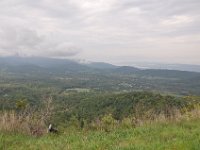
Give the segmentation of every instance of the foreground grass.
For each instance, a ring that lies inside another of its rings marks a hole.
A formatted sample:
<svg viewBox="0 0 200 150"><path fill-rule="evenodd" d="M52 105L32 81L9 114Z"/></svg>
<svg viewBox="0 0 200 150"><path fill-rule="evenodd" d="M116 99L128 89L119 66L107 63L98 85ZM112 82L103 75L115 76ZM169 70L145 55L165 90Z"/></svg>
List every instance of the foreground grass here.
<svg viewBox="0 0 200 150"><path fill-rule="evenodd" d="M109 133L97 131L77 132L70 132L60 135L51 135L40 137L34 137L17 134L0 133L0 149L5 150L27 150L31 149L36 150L79 150L77 149L84 150L143 150L190 150L200 150L200 120L194 120L192 121L184 121L177 123L156 123L149 125L145 125L141 127L134 128L128 129L117 129L110 132Z"/></svg>

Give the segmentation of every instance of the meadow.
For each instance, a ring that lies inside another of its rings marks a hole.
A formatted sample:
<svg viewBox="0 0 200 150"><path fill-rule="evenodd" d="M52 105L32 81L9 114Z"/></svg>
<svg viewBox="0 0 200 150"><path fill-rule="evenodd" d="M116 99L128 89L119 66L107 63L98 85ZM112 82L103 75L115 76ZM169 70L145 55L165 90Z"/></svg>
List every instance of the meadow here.
<svg viewBox="0 0 200 150"><path fill-rule="evenodd" d="M114 129L110 132L100 131L88 131L80 130L82 131L73 130L69 130L62 133L58 135L46 135L41 137L37 137L19 134L11 133L0 133L0 149L5 150L28 150L26 149L35 150L74 150L78 149L83 150L165 150L199 150L200 146L200 119L195 119L193 120L186 120L178 122L160 122L148 124L145 124L139 127L131 128L120 128Z"/></svg>

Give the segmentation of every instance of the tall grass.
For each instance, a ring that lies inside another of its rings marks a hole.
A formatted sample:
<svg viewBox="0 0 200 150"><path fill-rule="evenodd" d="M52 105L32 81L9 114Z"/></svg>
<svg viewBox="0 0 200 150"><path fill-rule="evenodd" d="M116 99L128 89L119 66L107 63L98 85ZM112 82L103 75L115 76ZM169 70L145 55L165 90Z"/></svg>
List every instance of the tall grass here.
<svg viewBox="0 0 200 150"><path fill-rule="evenodd" d="M192 106L192 109L185 108L179 109L174 109L172 108L166 112L164 111L159 113L155 113L155 111L151 110L149 110L141 114L138 109L132 116L131 116L124 118L123 119L119 121L114 119L111 114L106 115L91 122L92 123L85 124L83 130L96 130L109 132L117 128L133 128L149 124L159 123L174 122L179 122L185 120L199 119L200 117L200 105L195 104L197 105ZM51 109L48 108L50 108L50 104L46 105L45 105L44 109L40 111L35 111L30 108L29 107L24 110L19 112L13 111L4 111L0 112L0 131L9 132L14 132L26 134L30 135L34 135L38 136L43 135L48 132L47 131L47 121L51 115L50 116ZM79 124L77 121L75 125L75 130L79 128L80 130ZM71 124L72 127L74 122L74 120Z"/></svg>
<svg viewBox="0 0 200 150"><path fill-rule="evenodd" d="M21 107L21 104L20 106L20 110L5 111L1 111L0 114L0 131L7 132L21 133L31 135L38 136L45 135L43 134L47 133L47 123L52 114L53 110L52 103L52 98L48 98L44 101L44 105L43 109L35 109L32 107L27 106Z"/></svg>
<svg viewBox="0 0 200 150"><path fill-rule="evenodd" d="M18 113L14 111L5 111L0 113L0 131L9 132L14 132L32 135L42 135L45 133L46 127L43 119L41 118L40 118L34 114L27 114L25 115L21 113Z"/></svg>

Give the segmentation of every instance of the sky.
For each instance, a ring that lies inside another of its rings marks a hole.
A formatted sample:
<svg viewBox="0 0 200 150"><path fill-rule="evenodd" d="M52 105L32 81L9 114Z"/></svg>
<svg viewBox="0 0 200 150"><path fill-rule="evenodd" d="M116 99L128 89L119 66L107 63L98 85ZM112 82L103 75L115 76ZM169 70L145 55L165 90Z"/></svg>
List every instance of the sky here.
<svg viewBox="0 0 200 150"><path fill-rule="evenodd" d="M192 64L196 64L200 65L200 0L0 0L0 56L19 56L28 57L32 56L64 58L85 60L92 61L102 61L117 64L131 64L134 62L150 62L169 63Z"/></svg>

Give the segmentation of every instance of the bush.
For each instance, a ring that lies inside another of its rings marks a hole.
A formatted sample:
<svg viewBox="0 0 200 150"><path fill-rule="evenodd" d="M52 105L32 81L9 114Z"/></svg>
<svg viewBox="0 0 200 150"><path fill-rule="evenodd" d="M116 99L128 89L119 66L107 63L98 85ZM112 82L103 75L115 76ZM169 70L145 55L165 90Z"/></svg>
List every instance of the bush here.
<svg viewBox="0 0 200 150"><path fill-rule="evenodd" d="M120 127L125 128L130 128L135 127L136 124L135 123L134 119L133 119L129 117L125 118L121 121Z"/></svg>
<svg viewBox="0 0 200 150"><path fill-rule="evenodd" d="M102 129L107 132L108 132L115 128L117 124L117 122L112 116L112 114L110 114L103 116L103 118L101 120L102 125Z"/></svg>

